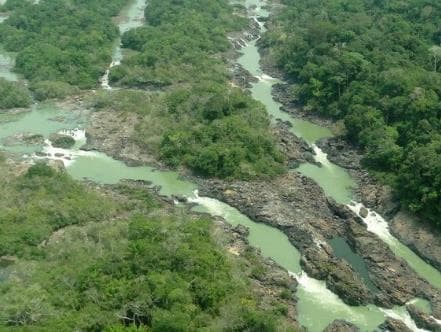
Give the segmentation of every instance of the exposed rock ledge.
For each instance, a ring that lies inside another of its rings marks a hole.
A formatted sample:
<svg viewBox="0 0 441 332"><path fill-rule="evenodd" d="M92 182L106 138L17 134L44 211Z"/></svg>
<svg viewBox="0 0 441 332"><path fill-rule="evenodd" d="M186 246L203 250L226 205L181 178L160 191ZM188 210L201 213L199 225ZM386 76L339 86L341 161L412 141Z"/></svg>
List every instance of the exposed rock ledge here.
<svg viewBox="0 0 441 332"><path fill-rule="evenodd" d="M412 216L402 210L391 220L390 229L394 236L395 236L417 253L421 257L441 271L441 232L431 225L422 221L418 221L417 217Z"/></svg>
<svg viewBox="0 0 441 332"><path fill-rule="evenodd" d="M359 218L355 217L349 209L327 199L322 190L315 182L297 173L293 172L269 181L237 181L229 183L218 180L200 180L200 194L219 199L235 207L255 221L265 223L282 230L288 237L292 244L298 248L302 255L301 263L306 272L315 278L325 280L328 287L336 293L347 303L352 305L374 303L386 307L401 305L416 297L421 297L431 301L435 316L441 318L441 292L415 274L405 261L395 256L386 244L374 234L367 231L366 227ZM345 238L350 245L364 260L368 269L370 278L380 291L375 294L369 291L361 279L346 262L336 257L326 240L338 236Z"/></svg>
<svg viewBox="0 0 441 332"><path fill-rule="evenodd" d="M322 332L358 332L359 328L352 324L343 320L335 320Z"/></svg>

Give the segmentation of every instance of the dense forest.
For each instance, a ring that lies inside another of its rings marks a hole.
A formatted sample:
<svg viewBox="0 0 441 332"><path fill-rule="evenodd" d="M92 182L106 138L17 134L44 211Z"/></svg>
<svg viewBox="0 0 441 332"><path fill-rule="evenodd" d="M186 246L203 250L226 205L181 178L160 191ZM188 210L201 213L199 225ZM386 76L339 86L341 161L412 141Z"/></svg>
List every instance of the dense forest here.
<svg viewBox="0 0 441 332"><path fill-rule="evenodd" d="M40 97L44 95L62 97L67 94L72 87L91 88L96 86L99 78L104 72L110 61L115 41L119 33L117 28L112 20L129 0L90 0L86 1L78 0L71 1L65 0L41 0L37 6L30 1L8 1L0 9L4 11L11 11L8 19L0 25L0 39L3 46L8 51L17 52L15 70L31 82L31 88L37 90Z"/></svg>
<svg viewBox="0 0 441 332"><path fill-rule="evenodd" d="M285 9L271 22L272 27L262 40L262 46L269 48L277 64L296 82L291 94L303 105L305 110L318 113L344 122L347 138L365 150L364 163L378 178L393 186L404 204L413 211L439 224L441 212L441 61L441 29L438 21L441 16L441 3L424 0L394 1L359 0L284 0Z"/></svg>
<svg viewBox="0 0 441 332"><path fill-rule="evenodd" d="M16 82L10 82L0 77L0 109L6 109L24 107L28 107L31 102L31 97L28 90L20 84Z"/></svg>
<svg viewBox="0 0 441 332"><path fill-rule="evenodd" d="M136 112L141 118L135 139L140 145L150 150L172 167L185 166L202 175L229 178L245 178L276 175L283 171L283 157L278 150L270 131L270 122L264 106L239 89L231 87L225 61L221 58L221 53L229 50L231 46L226 36L228 32L238 30L249 25L247 20L233 14L233 7L223 0L209 1L192 1L152 0L146 10L147 25L124 33L122 40L123 46L131 51L121 65L113 68L110 77L114 84L127 87L168 87L161 95L146 97L146 93L121 91L99 96L96 105L98 109L109 108L121 111Z"/></svg>
<svg viewBox="0 0 441 332"><path fill-rule="evenodd" d="M229 330L275 331L278 326L286 326L286 307L281 300L263 309L249 282L248 276L260 277L266 271L252 249L241 258L226 254L223 243L228 240L228 235L216 231L211 218L191 214L158 200L143 187L133 183L121 184L111 188L92 189L73 180L67 175L42 164L37 164L17 176L4 160L0 162L1 197L0 214L0 331L30 330L37 331L150 331ZM286 288L284 298L289 298L290 290Z"/></svg>

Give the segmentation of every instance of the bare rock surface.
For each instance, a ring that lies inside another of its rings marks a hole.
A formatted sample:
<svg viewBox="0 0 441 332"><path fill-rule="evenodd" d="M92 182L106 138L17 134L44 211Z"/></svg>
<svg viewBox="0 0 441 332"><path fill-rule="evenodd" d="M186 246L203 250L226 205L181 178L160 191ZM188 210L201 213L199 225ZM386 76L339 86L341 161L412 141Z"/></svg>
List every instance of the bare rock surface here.
<svg viewBox="0 0 441 332"><path fill-rule="evenodd" d="M350 323L343 320L335 320L322 332L357 332L360 330L356 326Z"/></svg>
<svg viewBox="0 0 441 332"><path fill-rule="evenodd" d="M398 239L408 246L424 259L441 271L441 232L433 226L410 215L404 211L400 211L392 220L390 224L390 230Z"/></svg>
<svg viewBox="0 0 441 332"><path fill-rule="evenodd" d="M374 234L368 231L362 220L354 215L348 208L327 199L321 188L312 180L295 172L291 172L270 181L234 181L229 183L219 180L200 180L200 194L216 198L235 207L255 221L264 223L280 229L286 234L291 242L302 253L301 264L305 271L314 278L326 281L328 287L336 293L348 304L357 305L373 303L386 307L397 305L403 305L415 297L422 297L431 301L435 315L439 318L441 307L441 293L416 274L405 261L395 256L386 244ZM379 291L374 294L369 290L359 276L346 261L336 257L326 241L337 236L343 237L355 252L362 257L368 269L370 278Z"/></svg>

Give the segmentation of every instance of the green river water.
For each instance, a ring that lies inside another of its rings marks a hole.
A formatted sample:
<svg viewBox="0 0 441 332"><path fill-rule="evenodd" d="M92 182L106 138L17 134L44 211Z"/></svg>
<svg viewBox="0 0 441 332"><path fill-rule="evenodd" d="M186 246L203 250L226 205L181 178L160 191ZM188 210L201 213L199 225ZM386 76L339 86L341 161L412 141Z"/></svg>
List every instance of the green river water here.
<svg viewBox="0 0 441 332"><path fill-rule="evenodd" d="M188 197L190 201L199 204L193 209L222 217L233 225L241 224L250 228L249 243L260 248L264 256L271 257L295 276L299 282L297 294L298 302L299 321L310 331L321 331L331 322L336 319L344 319L358 325L362 331L372 331L388 316L401 319L414 330L418 330L403 307L386 310L373 305L356 307L347 306L333 293L327 289L324 282L310 278L302 271L299 263L301 254L288 240L287 236L277 229L266 225L254 222L234 208L217 200L197 195L197 186L191 182L182 180L176 172L154 170L150 167L130 167L101 153L81 151L77 148L86 141L84 137L80 137L76 148L71 150L53 149L50 145L40 146L29 146L21 144L5 144L5 140L20 134L41 134L46 138L52 133L85 126L84 119L88 112L79 114L63 107L48 103L34 106L29 112L15 115L0 114L0 149L24 155L41 149L50 154L60 153L69 156L69 160L63 159L70 174L77 179L89 179L97 182L112 184L124 179L144 180L161 187L160 193L167 196L177 195ZM279 118L292 124L292 131L313 146L317 154L316 159L321 163L322 167L306 164L300 166L297 171L316 180L322 187L327 195L342 203L349 203L352 198L352 189L356 186L347 172L327 160L326 155L313 145L317 139L331 136L331 132L327 129L303 120L295 119L280 110L280 105L274 101L271 95L272 85L278 81L262 74L259 64L260 57L254 41L242 49L243 54L238 61L245 68L260 79L251 89L253 97L265 104L274 120ZM391 238L382 237L398 255L406 259L415 270L434 284L441 285L441 274L422 260L388 233ZM145 0L136 0L123 13L119 19L120 31L126 31L142 24L141 16L145 7ZM351 263L364 279L369 281L367 272L361 258L351 251L344 240L335 239L333 246L337 254ZM265 2L257 0L246 0L246 7L257 5L254 15L265 16L269 14L262 6ZM429 312L430 306L427 301L416 299L415 304ZM0 66L0 77L9 76L11 66ZM122 60L123 54L119 48L114 54L113 65ZM388 231L382 228L381 232Z"/></svg>

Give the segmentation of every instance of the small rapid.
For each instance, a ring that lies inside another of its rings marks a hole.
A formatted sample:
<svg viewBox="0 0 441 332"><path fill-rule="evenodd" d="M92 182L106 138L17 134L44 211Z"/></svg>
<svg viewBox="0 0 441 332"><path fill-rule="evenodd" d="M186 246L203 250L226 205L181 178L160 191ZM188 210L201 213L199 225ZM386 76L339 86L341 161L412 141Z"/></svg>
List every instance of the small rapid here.
<svg viewBox="0 0 441 332"><path fill-rule="evenodd" d="M132 29L142 26L144 23L144 12L147 5L147 0L133 0L131 4L122 12L120 16L118 25L121 36L126 32ZM102 89L107 90L112 90L109 79L111 69L116 66L120 65L122 60L124 56L121 45L121 37L116 42L117 44L112 55L112 60L101 79L101 85Z"/></svg>
<svg viewBox="0 0 441 332"><path fill-rule="evenodd" d="M397 256L405 259L411 268L421 277L425 279L433 285L441 289L441 273L436 268L425 262L409 248L403 244L395 237L390 233L389 225L381 215L370 209L365 207L362 203L354 202L354 201L347 205L355 214L361 218L366 225L368 230L369 231L375 234L386 243ZM362 210L366 211L367 215L363 218Z"/></svg>

